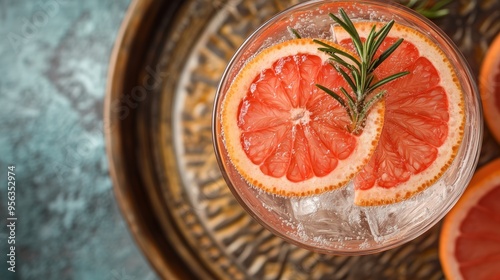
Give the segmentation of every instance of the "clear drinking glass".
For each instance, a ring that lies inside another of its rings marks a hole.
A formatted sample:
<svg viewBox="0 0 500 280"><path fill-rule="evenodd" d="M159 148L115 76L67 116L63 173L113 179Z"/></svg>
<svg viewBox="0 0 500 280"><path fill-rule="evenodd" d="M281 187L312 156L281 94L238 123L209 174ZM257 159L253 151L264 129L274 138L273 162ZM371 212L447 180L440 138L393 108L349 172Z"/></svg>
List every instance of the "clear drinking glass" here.
<svg viewBox="0 0 500 280"><path fill-rule="evenodd" d="M474 172L478 160L482 137L482 112L473 76L465 60L457 48L447 36L430 21L411 10L398 4L379 1L321 1L306 2L292 7L278 14L264 24L250 36L236 52L223 74L216 96L213 115L213 138L216 156L221 170L228 186L238 201L251 216L272 232L291 243L310 250L325 254L352 255L375 253L395 247L416 238L437 223L451 208L462 194ZM233 165L228 155L221 126L221 104L232 81L248 60L265 48L292 38L288 28L294 28L304 37L331 39L332 20L328 16L329 11L337 15L339 8L350 7L346 10L352 21L363 20L386 22L393 19L400 24L408 26L423 33L439 47L453 64L464 94L466 122L463 141L452 164L444 174L435 184L416 196L402 202L381 206L357 206L352 203L353 190L352 184L340 189L306 197L283 197L267 193L251 185L243 179Z"/></svg>

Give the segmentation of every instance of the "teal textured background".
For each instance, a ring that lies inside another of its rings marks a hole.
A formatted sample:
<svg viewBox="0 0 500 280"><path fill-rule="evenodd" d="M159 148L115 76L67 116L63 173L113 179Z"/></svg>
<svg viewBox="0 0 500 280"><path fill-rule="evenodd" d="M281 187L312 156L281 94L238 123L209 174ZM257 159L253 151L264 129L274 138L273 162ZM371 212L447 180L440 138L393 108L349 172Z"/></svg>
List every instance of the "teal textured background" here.
<svg viewBox="0 0 500 280"><path fill-rule="evenodd" d="M117 206L109 176L102 128L103 106L109 59L118 30L130 0L91 0L87 1L67 0L0 0L0 132L0 279L157 279L156 275L137 247ZM16 273L7 271L7 178L7 165L16 165Z"/></svg>

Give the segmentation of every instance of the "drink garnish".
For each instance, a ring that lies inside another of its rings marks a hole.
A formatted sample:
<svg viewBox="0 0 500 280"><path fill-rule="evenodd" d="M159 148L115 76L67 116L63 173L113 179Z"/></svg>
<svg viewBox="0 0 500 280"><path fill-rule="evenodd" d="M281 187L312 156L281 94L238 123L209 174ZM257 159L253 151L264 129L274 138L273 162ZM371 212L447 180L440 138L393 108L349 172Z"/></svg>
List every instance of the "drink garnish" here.
<svg viewBox="0 0 500 280"><path fill-rule="evenodd" d="M414 10L424 16L430 19L440 18L449 14L450 12L448 8L444 7L452 2L452 0L400 0L399 3L405 6Z"/></svg>
<svg viewBox="0 0 500 280"><path fill-rule="evenodd" d="M374 76L374 72L378 66L390 56L398 47L403 42L402 38L398 39L393 45L388 48L377 57L375 57L379 48L394 24L394 20L390 21L377 31L375 25L372 28L366 39L363 42L353 23L343 9L339 9L342 19L331 13L328 15L350 35L359 59L344 51L334 46L319 40L313 40L321 46L319 50L326 53L330 56L331 64L344 78L354 93L352 96L344 87L340 87L340 94L322 85L318 84L316 86L330 95L346 110L351 120L350 131L355 134L361 133L368 113L374 104L383 98L387 91L383 90L376 92L380 87L398 78L410 73L407 71L399 72L382 78Z"/></svg>

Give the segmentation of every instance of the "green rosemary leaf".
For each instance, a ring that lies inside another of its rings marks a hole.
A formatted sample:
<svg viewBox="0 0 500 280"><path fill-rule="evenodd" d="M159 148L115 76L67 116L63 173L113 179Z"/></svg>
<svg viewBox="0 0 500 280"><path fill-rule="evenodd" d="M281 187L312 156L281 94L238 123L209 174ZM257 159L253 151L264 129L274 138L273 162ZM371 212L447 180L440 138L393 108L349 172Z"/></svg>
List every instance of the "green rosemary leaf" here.
<svg viewBox="0 0 500 280"><path fill-rule="evenodd" d="M435 12L440 10L444 8L443 7L451 3L454 0L441 0L439 1L435 1L430 10L434 11ZM446 11L449 12L449 10Z"/></svg>
<svg viewBox="0 0 500 280"><path fill-rule="evenodd" d="M370 91L373 91L381 86L390 82L396 79L409 74L408 70L404 72L400 72L384 78L380 80L369 88Z"/></svg>
<svg viewBox="0 0 500 280"><path fill-rule="evenodd" d="M444 7L454 1L452 0L435 0L431 1L427 0L398 0L397 2L406 6L412 9L426 17L430 19L433 19L445 16L449 14L449 9Z"/></svg>
<svg viewBox="0 0 500 280"><path fill-rule="evenodd" d="M342 58L335 54L331 54L330 56L330 60L347 68L351 69L352 67L353 66L349 64L342 59Z"/></svg>
<svg viewBox="0 0 500 280"><path fill-rule="evenodd" d="M371 53L372 56L375 55L375 51L379 49L380 46L383 42L392 28L394 24L394 20L391 20L391 21L382 27L377 34L377 39L373 46L373 50L372 48L373 53Z"/></svg>
<svg viewBox="0 0 500 280"><path fill-rule="evenodd" d="M373 73L372 73L368 75L366 80L366 84L369 85L371 85L375 76L374 75ZM370 89L371 91L371 88Z"/></svg>
<svg viewBox="0 0 500 280"><path fill-rule="evenodd" d="M345 102L338 94L327 88L321 85L317 84L316 85L316 86L327 93L339 102L339 104L343 107L349 112L348 107Z"/></svg>
<svg viewBox="0 0 500 280"><path fill-rule="evenodd" d="M337 66L334 66L337 71L341 74L344 79L355 93L356 91L356 85L354 81L351 78L347 72L346 72L341 68Z"/></svg>
<svg viewBox="0 0 500 280"><path fill-rule="evenodd" d="M392 45L381 54L372 65L373 69L377 68L380 64L388 58L399 46L403 41L403 40L404 39L400 38Z"/></svg>
<svg viewBox="0 0 500 280"><path fill-rule="evenodd" d="M449 10L445 10L431 11L427 11L423 10L425 11L420 11L421 14L426 17L430 19L438 18L441 17L445 16L449 14Z"/></svg>
<svg viewBox="0 0 500 280"><path fill-rule="evenodd" d="M363 48L361 40L359 36L359 35L355 29L353 24L343 10L344 9L340 9L339 11L344 19L344 20L347 19L346 23L336 16L330 12L329 16L347 32L351 37L355 46L356 51L360 54L361 54L362 48Z"/></svg>
<svg viewBox="0 0 500 280"><path fill-rule="evenodd" d="M361 39L357 31L356 31L355 27L353 23L350 19L346 13L343 9L340 9L339 12L341 15L341 16L348 27L350 31L348 32L353 35L353 40L355 40L357 42L361 43Z"/></svg>
<svg viewBox="0 0 500 280"><path fill-rule="evenodd" d="M323 46L322 48L318 48L318 50L322 51L328 54L338 60L339 63L347 67L348 63L337 55L335 54L339 54L347 58L351 61L355 63L357 67L361 67L361 65L359 61L353 56L347 52L331 46L330 45L319 40L314 39L314 42Z"/></svg>
<svg viewBox="0 0 500 280"><path fill-rule="evenodd" d="M362 98L363 92L360 90L363 86L361 77L362 75L359 70L356 71L351 73L353 76L356 86L356 88L355 93L358 100L358 101Z"/></svg>
<svg viewBox="0 0 500 280"><path fill-rule="evenodd" d="M298 32L296 29L289 27L288 26L288 31L297 39L301 39L302 37Z"/></svg>
<svg viewBox="0 0 500 280"><path fill-rule="evenodd" d="M416 4L420 1L418 0L409 0L407 4L407 6L412 7L416 6L414 5Z"/></svg>
<svg viewBox="0 0 500 280"><path fill-rule="evenodd" d="M345 97L348 103L348 105L350 108L352 114L357 114L357 110L356 103L352 96L342 87L341 86L340 90Z"/></svg>
<svg viewBox="0 0 500 280"><path fill-rule="evenodd" d="M377 38L378 35L377 34L375 30L376 26L374 25L371 30L364 44L365 48L364 52L366 53L370 56L373 57L374 54L372 53L368 53L366 52L371 51L375 51L378 49L373 47L372 46L372 45Z"/></svg>
<svg viewBox="0 0 500 280"><path fill-rule="evenodd" d="M371 107L384 97L387 92L387 91L384 90L379 92L370 99L366 104L366 105L360 113L358 118L363 121L364 121L369 111L370 108L371 110Z"/></svg>
<svg viewBox="0 0 500 280"><path fill-rule="evenodd" d="M371 75L370 73L366 78L366 83L367 85L371 85L375 76L372 72ZM361 104L365 104L366 102L366 98L371 94L363 94L363 95L359 97L359 103ZM366 92L371 93L374 91L369 87L366 90ZM368 107L367 109L369 109Z"/></svg>

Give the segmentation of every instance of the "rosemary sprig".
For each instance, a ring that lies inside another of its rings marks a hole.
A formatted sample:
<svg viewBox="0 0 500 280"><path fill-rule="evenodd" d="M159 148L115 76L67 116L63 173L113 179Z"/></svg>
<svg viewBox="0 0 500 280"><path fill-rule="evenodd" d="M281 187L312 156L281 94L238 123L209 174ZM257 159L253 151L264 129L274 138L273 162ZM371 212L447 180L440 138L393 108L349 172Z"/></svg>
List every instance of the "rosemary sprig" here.
<svg viewBox="0 0 500 280"><path fill-rule="evenodd" d="M408 7L414 10L424 16L430 19L434 19L448 15L450 11L444 7L452 2L452 0L398 0L399 3Z"/></svg>
<svg viewBox="0 0 500 280"><path fill-rule="evenodd" d="M288 30L294 38L299 39L303 38L301 36L296 29L289 27L288 26Z"/></svg>
<svg viewBox="0 0 500 280"><path fill-rule="evenodd" d="M362 132L366 118L372 106L385 96L386 92L384 90L374 93L378 88L402 76L409 74L409 72L401 72L385 77L375 81L374 70L391 55L402 42L403 38L398 40L381 54L377 57L375 57L377 51L388 34L394 24L394 21L390 21L377 31L374 24L365 41L362 40L353 23L343 9L339 9L340 18L331 13L328 15L350 35L359 58L359 60L350 54L336 47L319 40L313 40L321 46L318 49L330 56L330 63L344 78L354 94L351 96L345 88L341 87L340 94L318 84L316 86L330 95L345 109L351 120L351 125L348 129L353 133L358 134Z"/></svg>

